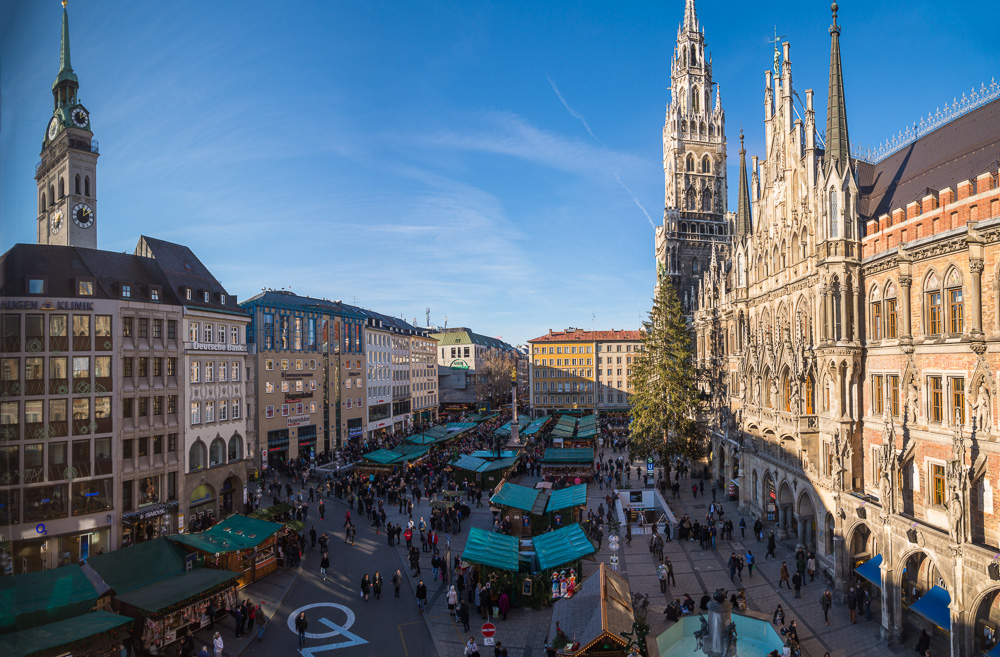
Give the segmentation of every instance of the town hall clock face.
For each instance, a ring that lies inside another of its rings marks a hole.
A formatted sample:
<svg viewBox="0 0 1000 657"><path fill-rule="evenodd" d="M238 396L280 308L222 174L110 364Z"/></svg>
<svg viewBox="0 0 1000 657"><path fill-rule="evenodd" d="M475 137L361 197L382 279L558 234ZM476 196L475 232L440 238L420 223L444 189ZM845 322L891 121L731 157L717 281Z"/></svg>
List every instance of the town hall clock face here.
<svg viewBox="0 0 1000 657"><path fill-rule="evenodd" d="M80 228L88 228L94 223L94 213L91 207L85 203L80 203L73 207L72 215L74 221Z"/></svg>
<svg viewBox="0 0 1000 657"><path fill-rule="evenodd" d="M61 229L63 222L63 214L61 210L56 210L52 215L50 220L51 230L53 234L58 234Z"/></svg>
<svg viewBox="0 0 1000 657"><path fill-rule="evenodd" d="M71 114L71 118L75 126L80 128L84 128L88 125L89 117L86 111L81 108L75 108Z"/></svg>
<svg viewBox="0 0 1000 657"><path fill-rule="evenodd" d="M49 140L53 140L58 132L59 126L59 121L57 117L53 117L50 122L48 129L48 136Z"/></svg>

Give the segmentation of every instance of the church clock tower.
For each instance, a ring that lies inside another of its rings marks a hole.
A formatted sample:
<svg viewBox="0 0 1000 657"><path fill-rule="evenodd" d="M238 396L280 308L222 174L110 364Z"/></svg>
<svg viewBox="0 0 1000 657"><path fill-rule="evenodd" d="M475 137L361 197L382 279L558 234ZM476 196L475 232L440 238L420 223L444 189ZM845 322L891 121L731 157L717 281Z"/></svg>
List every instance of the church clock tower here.
<svg viewBox="0 0 1000 657"><path fill-rule="evenodd" d="M694 0L686 0L684 19L679 28L671 63L671 85L663 132L663 165L665 180L664 222L656 231L656 255L659 276L670 276L687 315L697 310L699 284L715 253L724 261L729 258L730 228L726 212L727 197L725 119L719 88L712 81L712 61L706 50L704 32L698 22Z"/></svg>
<svg viewBox="0 0 1000 657"><path fill-rule="evenodd" d="M78 79L71 66L68 20L65 0L63 0L60 70L52 87L54 111L45 128L41 158L35 175L38 195L37 240L39 244L97 248L96 187L96 165L99 154L97 141L93 139L89 111L78 101Z"/></svg>

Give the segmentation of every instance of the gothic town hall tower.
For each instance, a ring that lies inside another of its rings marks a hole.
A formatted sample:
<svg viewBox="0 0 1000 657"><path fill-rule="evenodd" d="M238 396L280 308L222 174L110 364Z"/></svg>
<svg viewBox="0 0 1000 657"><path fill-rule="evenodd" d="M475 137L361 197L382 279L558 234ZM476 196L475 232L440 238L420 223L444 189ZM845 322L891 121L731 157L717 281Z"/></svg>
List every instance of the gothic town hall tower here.
<svg viewBox="0 0 1000 657"><path fill-rule="evenodd" d="M728 259L729 227L726 212L727 200L725 118L718 86L713 90L711 57L706 53L704 33L698 23L694 0L686 0L684 19L678 31L676 46L672 56L670 97L663 129L663 166L665 178L665 204L663 225L656 230L656 256L659 276L670 275L687 314L693 313L697 306L699 282L711 262L713 249L722 260Z"/></svg>

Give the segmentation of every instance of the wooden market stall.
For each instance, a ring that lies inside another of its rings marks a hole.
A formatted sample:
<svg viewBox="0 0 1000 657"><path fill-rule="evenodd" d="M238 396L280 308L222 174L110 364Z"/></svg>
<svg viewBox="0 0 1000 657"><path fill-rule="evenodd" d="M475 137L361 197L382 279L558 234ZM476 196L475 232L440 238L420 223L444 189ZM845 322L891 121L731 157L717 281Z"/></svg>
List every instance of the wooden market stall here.
<svg viewBox="0 0 1000 657"><path fill-rule="evenodd" d="M572 597L563 598L554 603L552 618L548 636L553 637L551 644L559 656L588 657L626 657L628 653L628 640L622 634L632 632L634 619L630 588L626 579L601 562L597 570L581 581Z"/></svg>
<svg viewBox="0 0 1000 657"><path fill-rule="evenodd" d="M582 522L587 503L587 484L580 484L552 490L549 495L545 512L549 518L551 527L558 528L574 523Z"/></svg>
<svg viewBox="0 0 1000 657"><path fill-rule="evenodd" d="M562 481L566 483L574 483L577 478L582 482L591 482L594 474L594 450L578 448L550 448L545 450L542 462L542 471L544 477L551 477L553 481Z"/></svg>
<svg viewBox="0 0 1000 657"><path fill-rule="evenodd" d="M532 535L532 516L542 517L544 514L549 492L504 482L499 489L490 499L491 507L496 507L499 511L502 520L509 520L510 525L509 532L512 537L528 537Z"/></svg>
<svg viewBox="0 0 1000 657"><path fill-rule="evenodd" d="M128 636L135 619L103 610L99 610L62 620L0 636L0 655L7 657L57 657L65 654L74 657L118 657L120 653L119 646Z"/></svg>
<svg viewBox="0 0 1000 657"><path fill-rule="evenodd" d="M111 607L116 613L134 618L133 641L135 654L164 655L168 647L183 638L186 633L193 633L211 622L207 614L210 604L216 611L216 621L226 615L225 609L235 604L238 581L243 573L196 566L197 557L186 553L180 546L166 538L160 538L90 558L89 565L111 589Z"/></svg>
<svg viewBox="0 0 1000 657"><path fill-rule="evenodd" d="M244 587L274 572L278 567L277 547L277 535L284 527L283 523L272 522L252 517L235 514L201 533L171 535L169 539L183 546L188 552L197 554L205 565L212 568L240 572L239 589Z"/></svg>

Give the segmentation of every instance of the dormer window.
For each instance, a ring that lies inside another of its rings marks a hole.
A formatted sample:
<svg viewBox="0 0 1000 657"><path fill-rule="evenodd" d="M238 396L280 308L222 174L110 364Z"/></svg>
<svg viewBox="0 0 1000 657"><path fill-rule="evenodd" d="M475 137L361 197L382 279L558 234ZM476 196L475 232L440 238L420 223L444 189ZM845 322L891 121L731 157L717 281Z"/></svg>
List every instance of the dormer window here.
<svg viewBox="0 0 1000 657"><path fill-rule="evenodd" d="M159 302L161 300L160 295L161 291L159 287L155 286L150 286L150 297L151 301Z"/></svg>
<svg viewBox="0 0 1000 657"><path fill-rule="evenodd" d="M121 294L122 298L131 298L131 285L125 284L121 284Z"/></svg>
<svg viewBox="0 0 1000 657"><path fill-rule="evenodd" d="M208 291L204 291L203 294L203 300L206 304L210 302L210 292Z"/></svg>
<svg viewBox="0 0 1000 657"><path fill-rule="evenodd" d="M184 289L185 299L188 300L192 300L192 289L190 288L186 288Z"/></svg>
<svg viewBox="0 0 1000 657"><path fill-rule="evenodd" d="M45 279L29 279L27 287L28 289L28 294L45 294Z"/></svg>
<svg viewBox="0 0 1000 657"><path fill-rule="evenodd" d="M81 280L77 282L77 292L78 296L94 296L94 282L87 280Z"/></svg>
<svg viewBox="0 0 1000 657"><path fill-rule="evenodd" d="M225 305L226 303L226 295L224 294L220 294L220 301L219 299L220 304Z"/></svg>

